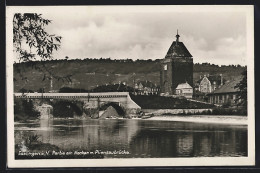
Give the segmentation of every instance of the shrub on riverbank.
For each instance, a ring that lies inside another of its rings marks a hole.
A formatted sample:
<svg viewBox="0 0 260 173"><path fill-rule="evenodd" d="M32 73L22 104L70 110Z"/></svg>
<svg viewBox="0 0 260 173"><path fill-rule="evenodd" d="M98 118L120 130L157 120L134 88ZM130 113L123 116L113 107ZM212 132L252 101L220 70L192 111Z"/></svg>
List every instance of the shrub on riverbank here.
<svg viewBox="0 0 260 173"><path fill-rule="evenodd" d="M31 119L35 119L39 118L40 114L40 112L36 111L33 104L32 100L26 100L18 99L14 99L14 120L17 121L21 121Z"/></svg>
<svg viewBox="0 0 260 173"><path fill-rule="evenodd" d="M32 134L28 135L24 135L22 138L22 143L16 144L15 145L15 159L22 159L20 160L27 159L79 159L88 158L95 159L104 158L104 155L100 154L82 155L74 155L73 152L71 151L61 150L58 146L48 143L43 143L43 142L39 140L39 136L36 134ZM62 154L64 153L71 153L73 154Z"/></svg>

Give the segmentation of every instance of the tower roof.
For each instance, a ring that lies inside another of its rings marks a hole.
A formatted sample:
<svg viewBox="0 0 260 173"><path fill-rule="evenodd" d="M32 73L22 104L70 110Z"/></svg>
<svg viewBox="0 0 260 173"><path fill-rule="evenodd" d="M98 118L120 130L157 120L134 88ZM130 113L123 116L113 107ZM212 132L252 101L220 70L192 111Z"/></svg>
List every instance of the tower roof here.
<svg viewBox="0 0 260 173"><path fill-rule="evenodd" d="M173 42L170 47L165 58L183 57L192 57L192 56L188 50L183 43L184 42L179 42L179 37L180 37L178 33L178 32L177 30L176 41L173 41Z"/></svg>

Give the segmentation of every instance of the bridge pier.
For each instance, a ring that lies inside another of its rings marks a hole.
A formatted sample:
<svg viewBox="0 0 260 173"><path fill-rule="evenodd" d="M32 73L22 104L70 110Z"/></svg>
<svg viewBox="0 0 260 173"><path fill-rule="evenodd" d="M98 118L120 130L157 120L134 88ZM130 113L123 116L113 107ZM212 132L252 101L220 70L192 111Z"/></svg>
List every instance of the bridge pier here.
<svg viewBox="0 0 260 173"><path fill-rule="evenodd" d="M53 107L51 105L45 104L41 104L43 105L36 106L35 109L40 112L40 119L48 119L53 118Z"/></svg>

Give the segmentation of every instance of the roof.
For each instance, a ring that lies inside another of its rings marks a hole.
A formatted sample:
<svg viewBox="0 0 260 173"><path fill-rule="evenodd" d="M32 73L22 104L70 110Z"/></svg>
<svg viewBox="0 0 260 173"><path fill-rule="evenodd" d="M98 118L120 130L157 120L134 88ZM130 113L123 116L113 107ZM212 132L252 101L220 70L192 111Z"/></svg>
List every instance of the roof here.
<svg viewBox="0 0 260 173"><path fill-rule="evenodd" d="M148 87L153 88L158 87L156 85L149 81L141 81L137 82L138 86L140 83L144 86L142 87Z"/></svg>
<svg viewBox="0 0 260 173"><path fill-rule="evenodd" d="M173 41L173 42L170 47L165 58L181 57L192 57L192 56L188 50L183 43L184 42L180 42L178 41L176 45L176 41Z"/></svg>
<svg viewBox="0 0 260 173"><path fill-rule="evenodd" d="M205 77L211 82L212 85L214 81L215 82L216 82L217 85L221 85L221 76L219 75L210 75L209 77L207 76L202 77L202 78L198 80L198 83L200 83L203 79Z"/></svg>
<svg viewBox="0 0 260 173"><path fill-rule="evenodd" d="M52 108L52 106L44 103L40 106L43 107L47 107Z"/></svg>
<svg viewBox="0 0 260 173"><path fill-rule="evenodd" d="M187 82L185 83L178 84L178 85L176 89L186 89L190 88L188 89L192 88Z"/></svg>
<svg viewBox="0 0 260 173"><path fill-rule="evenodd" d="M229 93L239 92L239 89L238 88L234 88L242 79L241 75L240 77L238 77L233 80L229 82L228 82L221 87L217 89L211 93L207 94L209 95L214 94Z"/></svg>
<svg viewBox="0 0 260 173"><path fill-rule="evenodd" d="M209 76L208 79L213 85L214 80L215 81L217 85L221 85L221 76L219 75L212 75L214 76Z"/></svg>

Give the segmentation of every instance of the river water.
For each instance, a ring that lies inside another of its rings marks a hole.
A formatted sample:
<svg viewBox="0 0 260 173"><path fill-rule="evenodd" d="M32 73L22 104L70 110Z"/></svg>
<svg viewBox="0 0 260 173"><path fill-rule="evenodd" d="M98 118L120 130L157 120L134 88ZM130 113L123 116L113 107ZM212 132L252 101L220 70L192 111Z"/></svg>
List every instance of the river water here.
<svg viewBox="0 0 260 173"><path fill-rule="evenodd" d="M108 158L161 158L188 157L244 156L247 156L247 126L243 125L214 124L183 122L142 120L136 119L84 120L72 119L54 120L42 120L32 121L25 123L15 123L15 141L18 145L25 135L37 134L40 141L58 146L60 150L75 151L117 151L125 154L113 153L105 153L103 157Z"/></svg>

